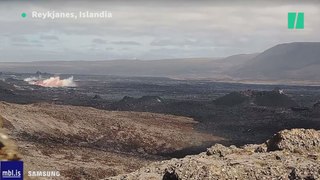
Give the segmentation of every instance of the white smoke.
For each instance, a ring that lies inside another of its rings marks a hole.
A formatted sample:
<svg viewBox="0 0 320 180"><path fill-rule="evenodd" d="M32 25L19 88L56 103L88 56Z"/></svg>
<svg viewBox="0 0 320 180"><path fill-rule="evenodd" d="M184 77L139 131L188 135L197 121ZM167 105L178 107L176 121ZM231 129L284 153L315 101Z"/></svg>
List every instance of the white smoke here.
<svg viewBox="0 0 320 180"><path fill-rule="evenodd" d="M66 79L60 79L59 75L54 77L51 77L47 79L43 79L40 77L32 77L24 79L24 81L28 82L29 84L36 85L44 87L76 87L76 83L74 82L73 77L70 77Z"/></svg>
<svg viewBox="0 0 320 180"><path fill-rule="evenodd" d="M39 77L40 78L35 77L32 77L24 79L24 81L29 82L37 81L41 78Z"/></svg>

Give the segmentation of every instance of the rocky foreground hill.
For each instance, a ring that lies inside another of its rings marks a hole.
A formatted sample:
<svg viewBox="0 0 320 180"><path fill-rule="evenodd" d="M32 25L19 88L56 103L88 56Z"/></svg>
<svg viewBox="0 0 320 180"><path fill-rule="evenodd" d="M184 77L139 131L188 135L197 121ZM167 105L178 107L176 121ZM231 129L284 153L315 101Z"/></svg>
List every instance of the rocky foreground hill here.
<svg viewBox="0 0 320 180"><path fill-rule="evenodd" d="M233 146L227 147L217 144L206 150L208 151L195 155L187 156L181 159L174 159L153 163L135 172L110 178L107 180L115 180L119 179L124 180L145 179L154 180L158 179L169 180L192 179L194 180L203 179L211 179L217 180L228 179L284 179L297 180L304 179L313 180L320 179L320 131L309 129L294 129L290 130L284 130L279 132L263 144L253 145L246 145L240 148Z"/></svg>

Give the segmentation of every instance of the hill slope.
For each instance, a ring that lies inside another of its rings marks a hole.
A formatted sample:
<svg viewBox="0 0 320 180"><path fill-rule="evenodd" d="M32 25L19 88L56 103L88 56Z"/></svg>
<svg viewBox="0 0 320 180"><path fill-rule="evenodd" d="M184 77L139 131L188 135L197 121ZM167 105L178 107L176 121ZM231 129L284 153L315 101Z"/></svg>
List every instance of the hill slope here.
<svg viewBox="0 0 320 180"><path fill-rule="evenodd" d="M273 47L265 51L257 56L253 58L243 66L235 71L232 75L235 76L240 76L240 78L246 78L256 80L260 79L265 80L304 80L317 80L316 77L320 75L320 42L295 42L297 43L280 44Z"/></svg>

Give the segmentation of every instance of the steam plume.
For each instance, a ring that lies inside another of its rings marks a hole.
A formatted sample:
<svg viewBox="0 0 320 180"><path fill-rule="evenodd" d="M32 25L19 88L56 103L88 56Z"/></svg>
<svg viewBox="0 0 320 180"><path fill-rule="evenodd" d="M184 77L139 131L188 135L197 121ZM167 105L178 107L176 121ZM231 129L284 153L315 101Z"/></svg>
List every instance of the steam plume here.
<svg viewBox="0 0 320 180"><path fill-rule="evenodd" d="M25 81L29 83L29 84L41 86L46 87L75 87L76 85L76 84L73 79L73 77L70 77L66 79L60 79L60 77L58 76L54 77L51 77L47 79L41 79L41 77L37 78L38 77L34 77L26 78Z"/></svg>

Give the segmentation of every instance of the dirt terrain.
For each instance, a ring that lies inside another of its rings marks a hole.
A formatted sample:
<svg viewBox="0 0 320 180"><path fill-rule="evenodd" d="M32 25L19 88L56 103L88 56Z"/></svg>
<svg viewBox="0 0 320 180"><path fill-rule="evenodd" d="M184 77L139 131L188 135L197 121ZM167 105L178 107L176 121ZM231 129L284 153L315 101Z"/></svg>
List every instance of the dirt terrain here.
<svg viewBox="0 0 320 180"><path fill-rule="evenodd" d="M196 132L193 127L197 122L190 118L181 117L170 115L164 115L148 113L124 112L118 112L99 110L92 108L48 104L44 103L25 105L20 105L0 102L0 113L3 118L3 126L14 141L15 140L24 161L26 172L30 170L58 170L64 178L77 179L92 179L103 178L133 171L147 165L151 162L158 160L168 159L172 153L186 149L214 143L224 139L207 134Z"/></svg>

